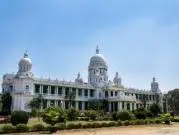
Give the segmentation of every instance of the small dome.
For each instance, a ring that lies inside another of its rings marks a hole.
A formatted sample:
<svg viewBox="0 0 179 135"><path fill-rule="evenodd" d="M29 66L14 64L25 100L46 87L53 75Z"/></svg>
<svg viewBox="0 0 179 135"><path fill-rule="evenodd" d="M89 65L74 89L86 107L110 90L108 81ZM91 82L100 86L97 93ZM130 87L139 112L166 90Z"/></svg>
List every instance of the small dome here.
<svg viewBox="0 0 179 135"><path fill-rule="evenodd" d="M100 66L107 67L107 63L106 60L102 54L99 54L99 50L97 46L96 53L95 55L91 57L89 66L91 67L92 65L92 67L95 66Z"/></svg>

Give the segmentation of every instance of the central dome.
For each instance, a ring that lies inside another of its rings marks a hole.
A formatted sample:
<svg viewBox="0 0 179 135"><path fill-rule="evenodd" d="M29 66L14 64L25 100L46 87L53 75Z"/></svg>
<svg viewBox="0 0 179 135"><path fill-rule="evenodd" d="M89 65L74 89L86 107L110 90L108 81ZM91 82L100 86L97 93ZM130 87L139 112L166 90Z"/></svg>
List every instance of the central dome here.
<svg viewBox="0 0 179 135"><path fill-rule="evenodd" d="M24 53L24 57L19 61L19 72L26 72L31 70L32 66L32 62L30 58L29 58L27 53Z"/></svg>
<svg viewBox="0 0 179 135"><path fill-rule="evenodd" d="M107 67L107 63L106 60L102 54L99 54L99 50L97 46L96 53L95 55L91 57L89 66L91 66L89 67L98 66Z"/></svg>

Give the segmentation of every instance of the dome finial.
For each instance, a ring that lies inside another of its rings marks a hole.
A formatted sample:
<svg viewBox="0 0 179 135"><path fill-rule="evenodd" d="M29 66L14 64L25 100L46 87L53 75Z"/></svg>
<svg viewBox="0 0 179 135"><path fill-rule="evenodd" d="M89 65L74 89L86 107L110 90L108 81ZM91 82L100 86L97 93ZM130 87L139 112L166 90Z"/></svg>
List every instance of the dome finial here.
<svg viewBox="0 0 179 135"><path fill-rule="evenodd" d="M156 80L155 76L154 78L153 76L153 82L157 81Z"/></svg>
<svg viewBox="0 0 179 135"><path fill-rule="evenodd" d="M99 49L97 44L96 50L96 54L99 54Z"/></svg>
<svg viewBox="0 0 179 135"><path fill-rule="evenodd" d="M24 54L24 58L27 58L28 56L27 49Z"/></svg>

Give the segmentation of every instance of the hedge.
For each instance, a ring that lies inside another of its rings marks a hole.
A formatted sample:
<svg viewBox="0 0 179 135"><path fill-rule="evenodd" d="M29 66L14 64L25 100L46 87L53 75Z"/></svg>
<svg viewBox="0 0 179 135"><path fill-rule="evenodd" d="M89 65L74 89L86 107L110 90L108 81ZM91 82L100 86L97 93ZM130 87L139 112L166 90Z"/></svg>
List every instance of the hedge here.
<svg viewBox="0 0 179 135"><path fill-rule="evenodd" d="M151 120L153 119L139 120L137 120L139 119L130 121L128 120L124 121L118 120L116 123L115 121L109 122L94 122L80 123L68 123L70 124L59 123L53 126L47 126L45 127L44 125L40 124L33 125L32 127L28 127L27 125L23 124L19 124L15 126L9 125L5 125L0 129L0 133L5 134L11 133L28 132L34 132L45 131L56 132L58 130L62 130L67 129L65 130L76 129L80 129L95 128L108 127L121 126L136 125L153 124L161 124L162 122L162 120L161 119L157 119Z"/></svg>

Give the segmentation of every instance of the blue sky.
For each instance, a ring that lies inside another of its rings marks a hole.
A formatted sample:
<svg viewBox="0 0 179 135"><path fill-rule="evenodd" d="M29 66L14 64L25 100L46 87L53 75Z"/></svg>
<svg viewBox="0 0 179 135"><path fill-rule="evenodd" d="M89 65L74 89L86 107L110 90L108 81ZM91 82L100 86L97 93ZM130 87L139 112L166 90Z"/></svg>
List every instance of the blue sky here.
<svg viewBox="0 0 179 135"><path fill-rule="evenodd" d="M36 76L48 77L69 80L74 80L76 76L77 72L81 72L82 77L87 81L87 70L90 57L94 55L96 46L98 44L101 52L107 59L109 67L109 78L112 80L117 70L122 78L122 82L125 86L130 87L146 89L150 89L150 83L153 76L155 76L159 82L160 88L164 91L179 87L179 56L178 52L179 48L179 0L112 0L108 1L102 0L38 0L31 0L27 1L21 0L0 0L0 56L0 79L4 73L17 72L18 62L23 55L26 49L27 50L33 62L33 71Z"/></svg>

